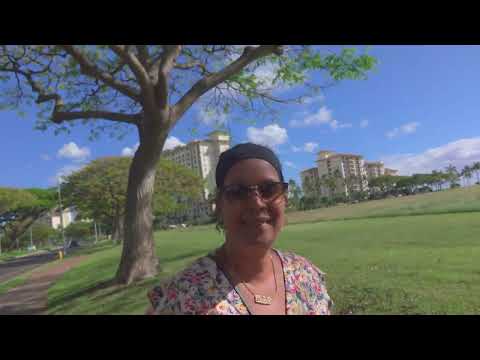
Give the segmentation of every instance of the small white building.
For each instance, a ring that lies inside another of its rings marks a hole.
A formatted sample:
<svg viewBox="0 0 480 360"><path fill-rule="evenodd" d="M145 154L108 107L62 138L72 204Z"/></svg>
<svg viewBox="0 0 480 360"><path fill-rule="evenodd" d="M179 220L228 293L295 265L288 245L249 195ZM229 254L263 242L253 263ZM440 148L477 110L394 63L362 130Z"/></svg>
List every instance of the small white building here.
<svg viewBox="0 0 480 360"><path fill-rule="evenodd" d="M74 207L64 208L62 215L63 215L63 224L64 228L65 228L75 221L78 215L78 213ZM60 214L58 211L53 213L50 216L50 220L52 228L56 230L60 228L62 224L61 223L61 219Z"/></svg>

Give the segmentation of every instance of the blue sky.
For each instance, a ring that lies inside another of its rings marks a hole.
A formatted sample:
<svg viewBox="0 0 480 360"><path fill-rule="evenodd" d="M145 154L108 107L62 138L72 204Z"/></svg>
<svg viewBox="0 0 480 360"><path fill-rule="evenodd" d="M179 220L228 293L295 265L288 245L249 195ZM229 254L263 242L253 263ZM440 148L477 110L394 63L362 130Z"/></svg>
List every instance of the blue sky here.
<svg viewBox="0 0 480 360"><path fill-rule="evenodd" d="M254 126L234 122L230 115L221 120L229 122L236 142L253 141L268 144L276 150L283 164L286 178L298 181L300 171L314 166L315 154L321 149L360 154L367 160L383 160L386 166L400 170L400 174L409 174L443 168L450 163L460 168L480 159L480 46L373 46L369 52L379 60L378 68L364 81L344 81L326 90L307 104L284 107L277 124L258 121ZM88 141L89 129L79 124L70 134L53 135L53 129L45 132L34 130L36 109L27 109L25 118L19 118L16 112L1 111L0 144L0 186L23 187L45 187L54 185L57 174L67 173L98 157L132 151L138 141L134 130L121 141L105 136L96 141ZM201 113L200 108L192 108L172 131L169 145L191 141L194 137L188 130L195 123L200 123L199 132L194 138L203 138L212 128L210 115ZM268 68L264 72L268 77Z"/></svg>

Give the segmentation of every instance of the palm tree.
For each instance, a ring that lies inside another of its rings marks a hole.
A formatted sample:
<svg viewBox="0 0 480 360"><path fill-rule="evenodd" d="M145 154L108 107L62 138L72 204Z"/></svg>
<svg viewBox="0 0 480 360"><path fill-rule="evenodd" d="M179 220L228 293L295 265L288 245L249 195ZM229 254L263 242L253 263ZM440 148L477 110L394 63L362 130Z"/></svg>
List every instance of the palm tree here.
<svg viewBox="0 0 480 360"><path fill-rule="evenodd" d="M329 190L330 199L333 200L333 197L336 186L336 177L332 175L328 174L329 175L326 174L322 175L322 181L326 186Z"/></svg>
<svg viewBox="0 0 480 360"><path fill-rule="evenodd" d="M343 187L342 191L343 193L346 186L347 188L347 181L346 177L343 177L339 169L337 167L333 173L333 177L335 178L335 182L338 182L339 179L342 183Z"/></svg>
<svg viewBox="0 0 480 360"><path fill-rule="evenodd" d="M467 165L462 169L462 175L466 181L466 179L468 179L468 186L470 186L470 182L469 179L472 177L473 173L473 168Z"/></svg>
<svg viewBox="0 0 480 360"><path fill-rule="evenodd" d="M445 180L445 174L440 171L433 170L432 173L433 181L435 184L437 188L437 191L441 191L442 189L442 185Z"/></svg>
<svg viewBox="0 0 480 360"><path fill-rule="evenodd" d="M450 182L450 186L453 187L454 185L458 180L460 176L456 167L451 164L450 164L445 168L446 174L446 180Z"/></svg>
<svg viewBox="0 0 480 360"><path fill-rule="evenodd" d="M466 178L467 166L466 166L460 171L459 176L460 174L460 180L465 188L466 186Z"/></svg>
<svg viewBox="0 0 480 360"><path fill-rule="evenodd" d="M476 162L472 165L471 169L474 171L475 171L476 176L477 180L477 184L480 184L479 171L480 173L480 162Z"/></svg>

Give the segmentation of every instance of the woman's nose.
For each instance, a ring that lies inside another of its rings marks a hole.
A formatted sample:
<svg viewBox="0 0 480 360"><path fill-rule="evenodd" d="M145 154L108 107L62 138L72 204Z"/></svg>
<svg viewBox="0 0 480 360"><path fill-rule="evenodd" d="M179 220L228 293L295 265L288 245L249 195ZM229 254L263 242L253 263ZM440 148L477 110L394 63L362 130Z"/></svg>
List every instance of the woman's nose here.
<svg viewBox="0 0 480 360"><path fill-rule="evenodd" d="M265 206L265 202L262 197L258 189L256 188L254 189L250 189L247 200L248 204L257 206L261 207Z"/></svg>

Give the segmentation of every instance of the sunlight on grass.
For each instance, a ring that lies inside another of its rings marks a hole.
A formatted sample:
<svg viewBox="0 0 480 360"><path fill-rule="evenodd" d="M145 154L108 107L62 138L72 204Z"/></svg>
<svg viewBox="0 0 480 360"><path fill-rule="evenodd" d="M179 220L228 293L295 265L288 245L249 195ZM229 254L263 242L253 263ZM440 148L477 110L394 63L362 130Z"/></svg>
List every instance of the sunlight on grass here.
<svg viewBox="0 0 480 360"><path fill-rule="evenodd" d="M432 197L416 205L410 198L407 202L398 202L396 209L385 207L386 199L381 207L360 203L355 211L345 208L317 210L317 216L326 210L335 212L328 215L338 221L329 221L298 223L291 222L280 235L275 247L284 250L290 250L306 257L327 273L327 285L335 306L334 313L340 314L480 314L480 267L476 259L480 258L480 212L463 212L433 215L372 218L360 218L343 221L337 220L348 213L354 217L361 215L360 206L381 209L384 215L388 212L413 211L422 207L431 211L437 210L475 208L480 200L476 188L461 205L453 199L465 194L463 189L457 189L448 194L434 194L442 197L443 205ZM143 314L148 305L146 293L155 284L185 267L197 258L204 255L222 243L222 238L211 225L195 228L157 232L155 236L157 251L163 271L156 277L130 286L112 286L109 282L114 276L119 262L121 247L111 245L96 249L90 249L91 254L88 260L65 274L49 291L49 314ZM299 214L293 214L297 221L315 218L308 214L301 218Z"/></svg>

